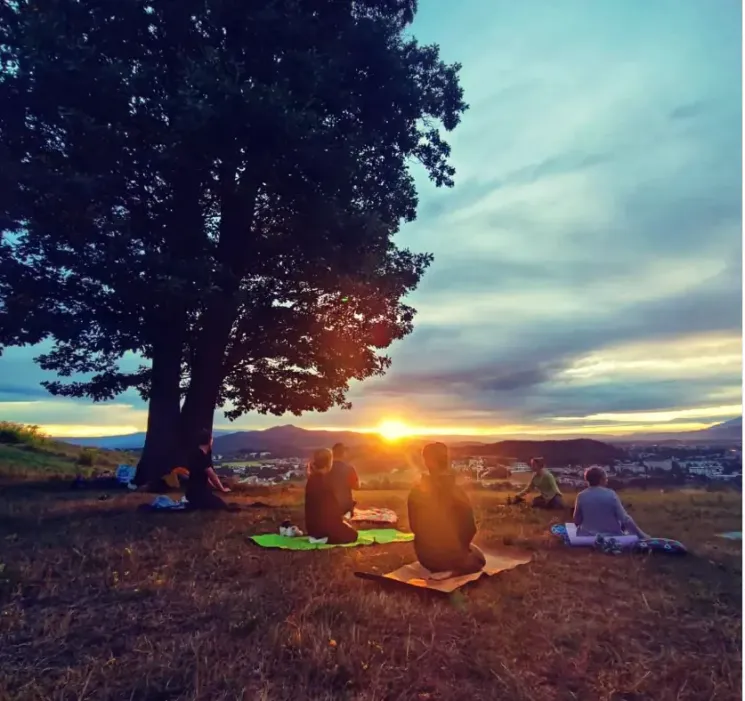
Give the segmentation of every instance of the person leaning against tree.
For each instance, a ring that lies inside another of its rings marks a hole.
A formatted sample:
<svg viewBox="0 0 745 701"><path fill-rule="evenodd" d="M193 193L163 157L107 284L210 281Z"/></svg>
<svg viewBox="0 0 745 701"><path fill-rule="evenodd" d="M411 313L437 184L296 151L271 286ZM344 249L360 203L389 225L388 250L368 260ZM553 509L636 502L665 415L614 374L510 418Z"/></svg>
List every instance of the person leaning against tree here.
<svg viewBox="0 0 745 701"><path fill-rule="evenodd" d="M190 509L229 510L230 506L212 491L213 487L224 494L230 491L227 487L223 486L212 465L212 436L210 431L203 429L198 432L196 439L196 445L189 455L187 463L189 477L185 491L185 495Z"/></svg>

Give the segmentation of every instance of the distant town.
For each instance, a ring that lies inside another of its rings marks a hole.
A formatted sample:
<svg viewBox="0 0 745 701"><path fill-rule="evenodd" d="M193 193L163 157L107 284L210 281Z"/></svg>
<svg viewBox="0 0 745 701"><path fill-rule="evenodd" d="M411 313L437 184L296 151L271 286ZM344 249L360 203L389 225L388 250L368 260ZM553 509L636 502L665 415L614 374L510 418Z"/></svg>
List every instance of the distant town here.
<svg viewBox="0 0 745 701"><path fill-rule="evenodd" d="M607 471L612 486L617 489L667 485L699 485L716 484L741 489L742 473L742 460L741 445L704 444L700 445L674 446L642 444L624 444L620 449L626 457L600 465ZM214 455L216 469L224 476L233 476L240 485L273 485L304 479L306 457L273 457L271 453L265 451L246 453L231 457ZM527 461L501 456L463 456L453 460L453 467L464 482L487 488L504 485L512 478L531 471ZM581 489L584 485L583 473L591 464L552 464L548 465L561 487L571 490ZM361 475L363 487L393 481L398 482L413 481L418 470L412 468L405 470L393 470L388 474Z"/></svg>

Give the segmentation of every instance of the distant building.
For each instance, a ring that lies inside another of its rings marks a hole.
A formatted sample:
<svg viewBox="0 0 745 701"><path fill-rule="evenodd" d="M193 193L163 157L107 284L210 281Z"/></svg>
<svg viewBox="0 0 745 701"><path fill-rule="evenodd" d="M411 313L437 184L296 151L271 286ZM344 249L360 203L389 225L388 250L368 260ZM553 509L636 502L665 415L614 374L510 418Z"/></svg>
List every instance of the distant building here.
<svg viewBox="0 0 745 701"><path fill-rule="evenodd" d="M691 461L682 462L681 465L691 475L696 475L710 477L716 477L722 475L724 469L722 465L719 461L711 460L689 460Z"/></svg>
<svg viewBox="0 0 745 701"><path fill-rule="evenodd" d="M644 464L631 462L625 462L623 463L616 463L613 469L617 473L623 473L644 474L648 471ZM672 464L670 468L672 470Z"/></svg>
<svg viewBox="0 0 745 701"><path fill-rule="evenodd" d="M665 471L672 471L673 467L673 461L670 457L669 459L657 460L650 460L648 459L643 462L648 467L650 471L656 470Z"/></svg>
<svg viewBox="0 0 745 701"><path fill-rule="evenodd" d="M520 461L514 461L510 466L510 470L513 474L516 473L527 472L532 471L530 467L527 463Z"/></svg>

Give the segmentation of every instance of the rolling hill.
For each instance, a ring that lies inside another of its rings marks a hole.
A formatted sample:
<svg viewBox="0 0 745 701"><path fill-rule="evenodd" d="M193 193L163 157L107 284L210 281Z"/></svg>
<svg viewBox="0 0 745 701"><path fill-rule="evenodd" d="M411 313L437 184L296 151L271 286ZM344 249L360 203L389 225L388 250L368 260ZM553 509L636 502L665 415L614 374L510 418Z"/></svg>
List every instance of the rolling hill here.
<svg viewBox="0 0 745 701"><path fill-rule="evenodd" d="M653 434L637 434L612 439L614 443L635 442L672 442L695 443L700 442L704 443L709 441L714 443L721 442L741 442L743 434L742 417L738 417L702 430L683 432L672 432Z"/></svg>
<svg viewBox="0 0 745 701"><path fill-rule="evenodd" d="M305 454L317 448L333 446L336 442L342 442L351 447L376 446L381 444L382 440L378 435L351 431L336 431L306 430L289 424L256 431L241 431L215 437L213 451L219 454L228 455L240 452L249 452L266 451L278 456Z"/></svg>

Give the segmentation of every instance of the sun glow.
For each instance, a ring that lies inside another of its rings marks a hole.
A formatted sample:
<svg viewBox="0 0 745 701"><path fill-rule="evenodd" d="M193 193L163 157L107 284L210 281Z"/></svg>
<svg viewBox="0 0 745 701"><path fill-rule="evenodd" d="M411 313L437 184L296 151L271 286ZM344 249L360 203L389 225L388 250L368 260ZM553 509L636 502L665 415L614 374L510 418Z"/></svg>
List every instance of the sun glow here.
<svg viewBox="0 0 745 701"><path fill-rule="evenodd" d="M386 440L391 441L395 441L404 437L412 435L412 429L402 422L391 420L383 421L377 428L377 433Z"/></svg>

